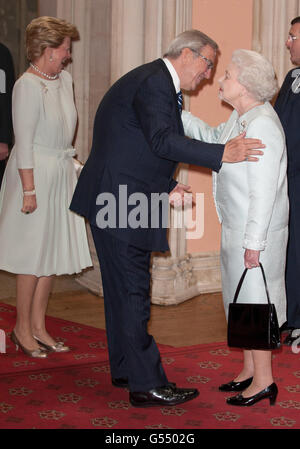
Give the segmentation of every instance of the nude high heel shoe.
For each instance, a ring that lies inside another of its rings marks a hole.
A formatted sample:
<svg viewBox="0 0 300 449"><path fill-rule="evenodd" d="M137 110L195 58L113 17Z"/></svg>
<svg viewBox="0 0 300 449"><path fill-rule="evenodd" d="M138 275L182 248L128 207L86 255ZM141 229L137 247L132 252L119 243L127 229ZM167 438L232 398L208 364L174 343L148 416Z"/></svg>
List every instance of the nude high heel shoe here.
<svg viewBox="0 0 300 449"><path fill-rule="evenodd" d="M38 343L44 347L47 351L52 352L58 352L56 353L62 352L66 352L70 351L70 349L67 345L66 347L63 342L59 342L54 345L49 345L39 339L38 337L34 336L33 336Z"/></svg>
<svg viewBox="0 0 300 449"><path fill-rule="evenodd" d="M24 347L20 342L16 335L14 329L11 334L11 340L16 346L16 348L17 352L19 348L27 355L31 357L38 358L47 358L47 352L41 348L33 350L30 350Z"/></svg>

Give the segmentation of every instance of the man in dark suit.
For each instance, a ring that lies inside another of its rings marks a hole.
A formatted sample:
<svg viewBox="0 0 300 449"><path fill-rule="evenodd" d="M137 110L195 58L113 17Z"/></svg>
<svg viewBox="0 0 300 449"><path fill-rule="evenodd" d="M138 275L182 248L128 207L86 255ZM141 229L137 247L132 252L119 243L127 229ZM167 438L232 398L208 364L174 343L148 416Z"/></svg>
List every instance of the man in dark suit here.
<svg viewBox="0 0 300 449"><path fill-rule="evenodd" d="M10 52L7 47L0 43L0 188L5 168L5 164L9 153L9 146L11 145L13 132L12 125L12 116L11 107L12 91L15 79L14 76L14 68L12 58Z"/></svg>
<svg viewBox="0 0 300 449"><path fill-rule="evenodd" d="M196 389L178 388L174 383L169 383L160 360L160 355L153 337L148 334L147 325L150 314L150 251L165 251L169 250L164 223L166 204L152 205L152 194L167 195L172 191L183 195L186 188L172 179L178 162L183 162L208 167L218 172L222 163L256 159L253 155L263 153L253 148L262 148L261 142L255 139L244 139L244 134L224 145L208 144L185 138L181 117L181 90L194 91L202 80L210 78L217 50L217 44L203 33L193 30L182 33L172 43L164 59L159 59L132 70L116 82L105 95L99 106L95 119L92 149L87 162L81 173L70 208L89 219L100 265L103 284L107 333L112 382L116 387L129 387L130 392L129 399L133 406L175 405L195 398L199 394ZM137 206L139 200L142 208Z"/></svg>
<svg viewBox="0 0 300 449"><path fill-rule="evenodd" d="M275 104L275 109L280 119L286 135L288 162L288 169L287 173L290 210L289 225L289 238L287 250L286 273L287 315L287 321L286 325L289 330L289 333L283 342L287 345L291 345L300 335L300 294L299 289L300 267L300 161L300 130L299 126L300 106L300 16L292 20L286 46L290 53L291 62L298 67L293 69L288 72L281 88Z"/></svg>

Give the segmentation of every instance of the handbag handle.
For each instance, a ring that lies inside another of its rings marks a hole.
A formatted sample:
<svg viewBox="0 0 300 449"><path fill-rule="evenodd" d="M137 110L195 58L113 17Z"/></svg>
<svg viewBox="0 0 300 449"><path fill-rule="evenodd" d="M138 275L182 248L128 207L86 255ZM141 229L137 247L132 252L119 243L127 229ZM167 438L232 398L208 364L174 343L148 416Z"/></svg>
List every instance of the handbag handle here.
<svg viewBox="0 0 300 449"><path fill-rule="evenodd" d="M245 269L238 284L233 301L233 303L236 303L242 285L245 277L248 270L248 268L245 268ZM261 270L264 282L267 298L269 304L271 304L269 296L269 293L266 280L265 273L263 267L261 263L259 263Z"/></svg>

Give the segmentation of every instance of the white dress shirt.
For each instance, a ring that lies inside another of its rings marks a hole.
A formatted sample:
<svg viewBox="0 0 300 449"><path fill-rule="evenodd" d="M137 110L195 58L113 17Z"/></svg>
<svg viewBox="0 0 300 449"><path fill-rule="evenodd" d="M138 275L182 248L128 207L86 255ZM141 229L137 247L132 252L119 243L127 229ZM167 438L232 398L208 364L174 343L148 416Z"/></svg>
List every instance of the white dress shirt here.
<svg viewBox="0 0 300 449"><path fill-rule="evenodd" d="M173 83L176 91L176 95L180 90L180 80L178 75L174 67L168 58L163 58L163 60L167 67L172 77Z"/></svg>

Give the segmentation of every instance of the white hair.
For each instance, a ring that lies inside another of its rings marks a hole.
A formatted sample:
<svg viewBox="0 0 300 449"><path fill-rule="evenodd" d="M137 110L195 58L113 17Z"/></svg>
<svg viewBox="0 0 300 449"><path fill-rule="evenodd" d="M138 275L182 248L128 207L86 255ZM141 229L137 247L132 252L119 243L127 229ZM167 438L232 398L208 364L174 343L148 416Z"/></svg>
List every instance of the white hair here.
<svg viewBox="0 0 300 449"><path fill-rule="evenodd" d="M165 57L176 59L180 56L183 49L188 47L192 51L199 56L200 51L207 45L211 46L217 53L218 47L215 41L201 31L193 29L194 30L188 30L178 35L171 43L164 56Z"/></svg>
<svg viewBox="0 0 300 449"><path fill-rule="evenodd" d="M278 91L278 83L272 64L262 55L254 51L242 49L238 49L233 52L232 61L237 67L239 73L237 78L240 84L244 86L253 96L256 100L261 102L270 101Z"/></svg>

